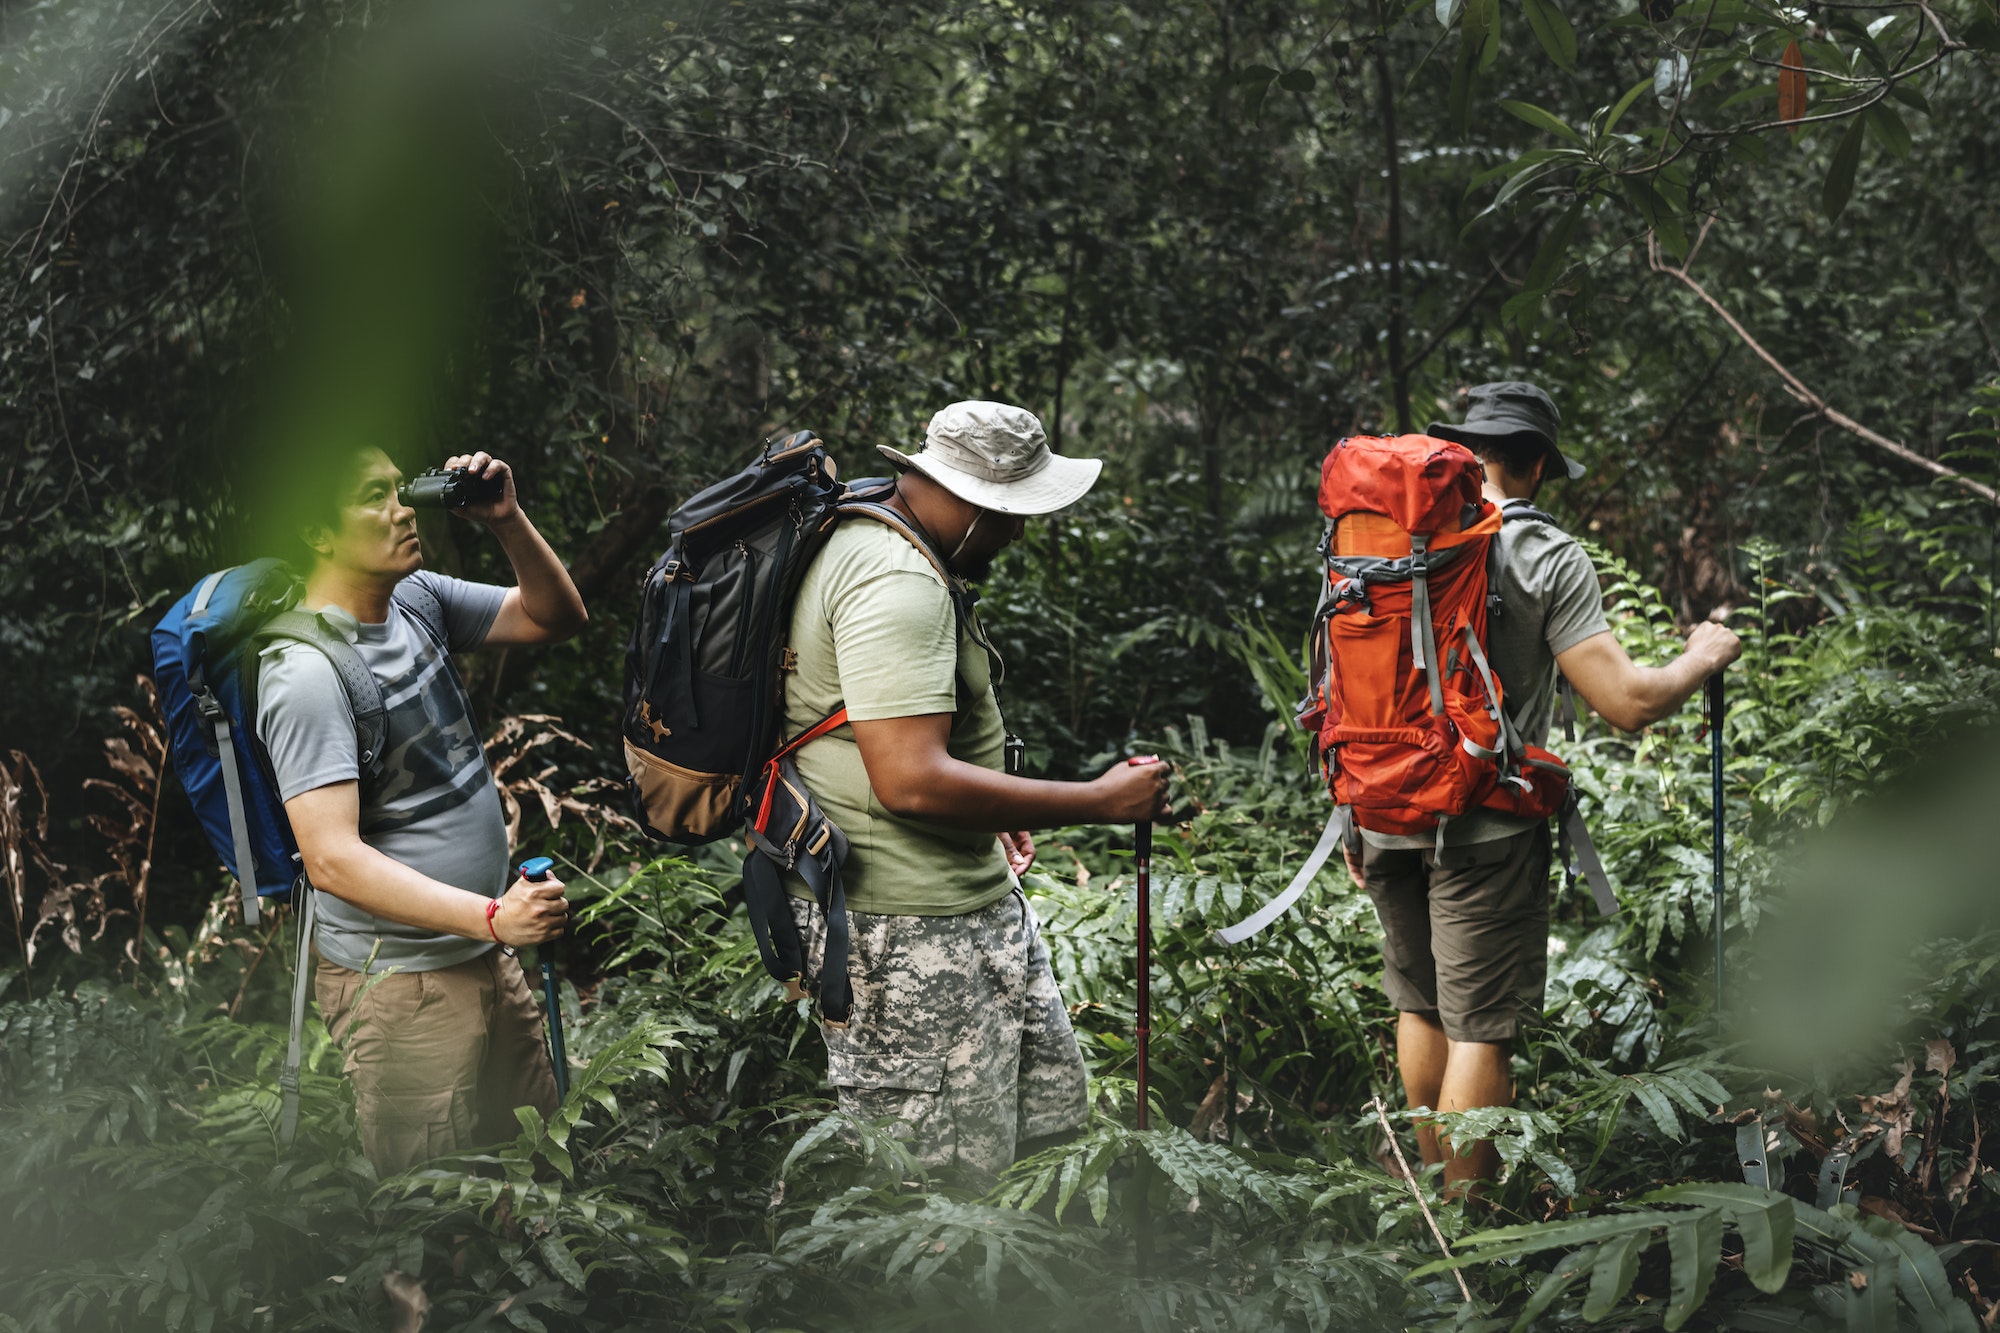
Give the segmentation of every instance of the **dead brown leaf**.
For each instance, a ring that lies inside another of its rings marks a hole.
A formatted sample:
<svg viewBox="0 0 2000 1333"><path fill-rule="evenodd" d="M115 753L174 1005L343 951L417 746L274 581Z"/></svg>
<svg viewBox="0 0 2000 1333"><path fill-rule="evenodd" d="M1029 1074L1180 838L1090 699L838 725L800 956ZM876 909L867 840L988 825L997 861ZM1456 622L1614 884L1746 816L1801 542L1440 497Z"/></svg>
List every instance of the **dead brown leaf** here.
<svg viewBox="0 0 2000 1333"><path fill-rule="evenodd" d="M1189 1124L1189 1133L1198 1140L1218 1138L1224 1131L1228 1080L1227 1072L1217 1074L1211 1083Z"/></svg>
<svg viewBox="0 0 2000 1333"><path fill-rule="evenodd" d="M383 1275L382 1288L391 1308L391 1326L395 1333L420 1333L426 1319L428 1308L428 1296L420 1280L392 1268Z"/></svg>
<svg viewBox="0 0 2000 1333"><path fill-rule="evenodd" d="M1874 1123L1864 1126L1856 1136L1856 1143L1864 1142L1876 1133L1886 1133L1884 1151L1891 1161L1900 1163L1903 1140L1913 1127L1914 1103L1910 1093L1915 1067L1914 1062L1904 1061L1895 1066L1902 1074L1891 1092L1875 1096L1863 1095L1857 1099L1860 1108Z"/></svg>
<svg viewBox="0 0 2000 1333"><path fill-rule="evenodd" d="M1974 1104L1973 1133L1967 1160L1947 1181L1945 1193L1946 1201L1954 1207L1960 1206L1969 1192L1971 1184L1979 1171L1982 1130Z"/></svg>

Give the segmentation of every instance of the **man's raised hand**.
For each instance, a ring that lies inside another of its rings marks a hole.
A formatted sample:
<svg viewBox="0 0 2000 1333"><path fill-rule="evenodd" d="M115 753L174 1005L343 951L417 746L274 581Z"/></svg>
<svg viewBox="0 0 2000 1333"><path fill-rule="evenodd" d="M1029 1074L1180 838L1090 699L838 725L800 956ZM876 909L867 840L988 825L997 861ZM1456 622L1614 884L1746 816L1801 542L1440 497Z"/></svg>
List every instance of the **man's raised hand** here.
<svg viewBox="0 0 2000 1333"><path fill-rule="evenodd" d="M561 937L566 927L568 912L563 883L552 876L534 881L518 878L501 897L491 919L493 933L502 944L512 947L541 943Z"/></svg>
<svg viewBox="0 0 2000 1333"><path fill-rule="evenodd" d="M1116 765L1089 784L1095 791L1098 821L1109 823L1135 823L1145 820L1161 821L1169 815L1167 789L1171 771L1168 765L1149 756Z"/></svg>
<svg viewBox="0 0 2000 1333"><path fill-rule="evenodd" d="M1691 630L1684 650L1686 654L1708 664L1710 674L1722 670L1741 656L1742 644L1738 636L1722 624L1712 621L1702 621Z"/></svg>
<svg viewBox="0 0 2000 1333"><path fill-rule="evenodd" d="M452 455L445 463L447 469L465 469L474 475L489 480L499 479L504 485L499 499L468 504L453 511L469 520L491 524L510 517L520 511L510 466L482 450L469 454Z"/></svg>

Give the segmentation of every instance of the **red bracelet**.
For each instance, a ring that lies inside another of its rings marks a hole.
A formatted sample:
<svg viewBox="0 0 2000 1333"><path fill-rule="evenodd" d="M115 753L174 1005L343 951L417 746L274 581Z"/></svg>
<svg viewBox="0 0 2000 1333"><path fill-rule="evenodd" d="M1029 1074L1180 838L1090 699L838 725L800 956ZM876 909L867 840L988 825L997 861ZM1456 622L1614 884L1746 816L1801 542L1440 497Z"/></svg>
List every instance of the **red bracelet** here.
<svg viewBox="0 0 2000 1333"><path fill-rule="evenodd" d="M502 943L504 948L504 942L500 941L493 924L493 918L500 905L500 898L491 899L485 912L489 933L497 943Z"/></svg>

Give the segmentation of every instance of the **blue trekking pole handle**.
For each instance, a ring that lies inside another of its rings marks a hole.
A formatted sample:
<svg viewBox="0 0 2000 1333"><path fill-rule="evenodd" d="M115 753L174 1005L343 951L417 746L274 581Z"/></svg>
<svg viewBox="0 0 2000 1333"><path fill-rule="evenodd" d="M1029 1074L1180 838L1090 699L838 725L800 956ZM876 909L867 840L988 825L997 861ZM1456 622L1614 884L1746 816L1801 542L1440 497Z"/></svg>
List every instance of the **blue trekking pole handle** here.
<svg viewBox="0 0 2000 1333"><path fill-rule="evenodd" d="M1725 837L1723 721L1724 713L1724 677L1720 670L1707 680L1708 723L1711 755L1711 817L1712 867L1715 1009L1718 1025L1723 1021L1725 964L1724 928L1725 922Z"/></svg>
<svg viewBox="0 0 2000 1333"><path fill-rule="evenodd" d="M554 1078L559 1097L566 1099L568 1090L568 1078L559 995L550 951L545 945L539 952L547 1022L548 1044ZM554 861L547 857L536 857L522 863L518 870L524 881L537 882L546 879L553 869Z"/></svg>

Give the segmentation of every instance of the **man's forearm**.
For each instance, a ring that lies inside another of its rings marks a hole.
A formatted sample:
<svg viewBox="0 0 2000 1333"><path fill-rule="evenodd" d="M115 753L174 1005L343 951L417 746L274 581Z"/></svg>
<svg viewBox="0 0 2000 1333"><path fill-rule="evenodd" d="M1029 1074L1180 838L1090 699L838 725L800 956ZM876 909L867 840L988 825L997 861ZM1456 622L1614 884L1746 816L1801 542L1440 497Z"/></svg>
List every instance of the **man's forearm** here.
<svg viewBox="0 0 2000 1333"><path fill-rule="evenodd" d="M996 833L1092 821L1101 817L1091 784L1016 777L947 756L922 766L921 771L899 775L895 788L886 795L878 788L876 797L897 816L959 828Z"/></svg>
<svg viewBox="0 0 2000 1333"><path fill-rule="evenodd" d="M430 931L480 940L489 939L486 912L489 898L444 884L357 840L346 846L308 857L307 871L313 886L371 914L390 921Z"/></svg>
<svg viewBox="0 0 2000 1333"><path fill-rule="evenodd" d="M1635 692L1642 715L1630 730L1649 725L1674 713L1701 685L1714 668L1706 659L1685 653L1663 666L1636 668L1639 678Z"/></svg>
<svg viewBox="0 0 2000 1333"><path fill-rule="evenodd" d="M580 630L588 618L584 603L564 565L525 514L517 509L512 515L490 525L511 563L521 595L521 609L535 623L555 636L566 637Z"/></svg>

